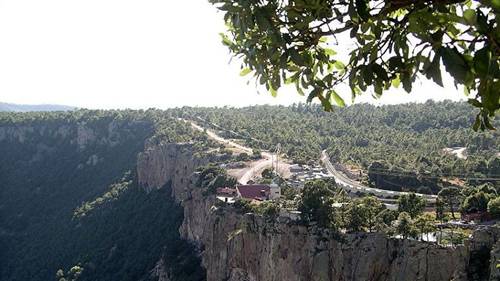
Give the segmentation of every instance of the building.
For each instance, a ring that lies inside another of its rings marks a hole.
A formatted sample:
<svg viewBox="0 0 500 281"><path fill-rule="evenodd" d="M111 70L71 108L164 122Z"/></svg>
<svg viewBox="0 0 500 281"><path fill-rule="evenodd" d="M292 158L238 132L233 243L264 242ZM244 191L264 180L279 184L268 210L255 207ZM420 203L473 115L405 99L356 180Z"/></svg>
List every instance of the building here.
<svg viewBox="0 0 500 281"><path fill-rule="evenodd" d="M216 195L217 199L218 199L226 203L233 204L237 196L237 190L233 188L230 188L226 187L224 188L217 188L217 193Z"/></svg>
<svg viewBox="0 0 500 281"><path fill-rule="evenodd" d="M223 188L217 188L216 195L217 199L229 204L234 203L237 198L247 199L253 201L263 201L279 199L281 196L281 189L278 185L274 183L270 185L257 184L239 185L234 188L225 187Z"/></svg>
<svg viewBox="0 0 500 281"><path fill-rule="evenodd" d="M270 192L269 199L271 200L275 200L280 198L281 196L281 188L277 184L273 182L270 186Z"/></svg>
<svg viewBox="0 0 500 281"><path fill-rule="evenodd" d="M237 193L237 197L249 200L264 201L269 200L270 198L271 189L269 185L249 184L251 185L240 185L236 186Z"/></svg>
<svg viewBox="0 0 500 281"><path fill-rule="evenodd" d="M294 165L290 165L289 169L291 174L295 173L299 173L304 171L304 168L298 164L292 164Z"/></svg>

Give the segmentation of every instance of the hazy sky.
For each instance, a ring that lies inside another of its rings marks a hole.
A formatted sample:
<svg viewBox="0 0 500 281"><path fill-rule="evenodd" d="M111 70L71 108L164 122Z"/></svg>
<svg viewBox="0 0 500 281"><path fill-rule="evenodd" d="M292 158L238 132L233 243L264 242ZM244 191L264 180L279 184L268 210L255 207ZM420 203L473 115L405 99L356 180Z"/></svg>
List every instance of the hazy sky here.
<svg viewBox="0 0 500 281"><path fill-rule="evenodd" d="M253 82L247 85L247 78L239 77L239 63L229 63L230 56L227 50L220 42L219 32L224 30L222 15L205 0L172 1L140 0L0 0L0 101L31 104L48 103L64 104L92 108L143 108L154 107L163 108L186 105L197 106L271 104L289 104L306 100L291 90L281 91L276 99L264 92L259 95ZM426 80L415 86L415 91L410 97L401 90L391 92L374 103L397 103L409 101L424 101L430 98L438 100L463 98L462 91L454 88L449 79L445 79L447 86L443 89ZM368 95L358 101L374 101ZM349 97L347 90L344 95Z"/></svg>

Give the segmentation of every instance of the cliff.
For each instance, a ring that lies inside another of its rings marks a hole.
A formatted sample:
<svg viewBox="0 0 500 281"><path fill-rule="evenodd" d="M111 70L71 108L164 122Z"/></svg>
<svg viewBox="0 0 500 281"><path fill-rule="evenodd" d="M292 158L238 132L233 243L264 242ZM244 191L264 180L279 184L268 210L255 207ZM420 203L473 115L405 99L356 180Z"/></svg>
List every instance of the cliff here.
<svg viewBox="0 0 500 281"><path fill-rule="evenodd" d="M477 231L471 241L464 246L444 247L429 243L391 238L379 233L362 233L339 235L325 230L287 223L270 222L263 218L252 214L240 214L230 208L217 208L215 198L203 196L201 191L193 185L192 174L196 166L207 161L194 156L185 145L168 144L158 146L152 145L139 157L138 166L139 183L147 189L160 188L171 180L172 184L172 194L184 209L184 219L180 230L181 236L192 241L198 246L204 267L207 269L207 281L258 281L383 280L498 280L498 271L496 265L500 252L500 230L495 227Z"/></svg>
<svg viewBox="0 0 500 281"><path fill-rule="evenodd" d="M195 156L193 152L191 144L186 144L164 143L158 144L147 141L145 145L145 150L138 155L137 170L139 185L149 191L161 188L171 180L173 196L180 202L184 200L189 188L193 187L189 181L196 168L206 163L205 159Z"/></svg>
<svg viewBox="0 0 500 281"><path fill-rule="evenodd" d="M204 200L197 192L190 200L183 203L185 216L181 231L181 235L201 244L203 263L207 271L207 280L251 281L266 280L375 280L467 280L468 250L464 247L447 248L411 240L391 239L380 233L364 233L344 235L339 236L326 230L316 229L298 225L270 222L261 217L249 214L241 215L232 210L218 210L210 206L210 200Z"/></svg>

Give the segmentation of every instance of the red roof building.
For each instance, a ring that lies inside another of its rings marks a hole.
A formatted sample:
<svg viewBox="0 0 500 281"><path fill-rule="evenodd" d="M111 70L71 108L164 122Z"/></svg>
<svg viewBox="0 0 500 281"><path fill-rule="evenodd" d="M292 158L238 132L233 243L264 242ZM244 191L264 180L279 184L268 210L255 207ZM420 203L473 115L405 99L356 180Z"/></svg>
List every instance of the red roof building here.
<svg viewBox="0 0 500 281"><path fill-rule="evenodd" d="M252 185L242 185L236 186L237 192L239 197L242 198L250 200L255 200L262 201L269 200L270 194L270 186L267 185L263 185L256 184Z"/></svg>

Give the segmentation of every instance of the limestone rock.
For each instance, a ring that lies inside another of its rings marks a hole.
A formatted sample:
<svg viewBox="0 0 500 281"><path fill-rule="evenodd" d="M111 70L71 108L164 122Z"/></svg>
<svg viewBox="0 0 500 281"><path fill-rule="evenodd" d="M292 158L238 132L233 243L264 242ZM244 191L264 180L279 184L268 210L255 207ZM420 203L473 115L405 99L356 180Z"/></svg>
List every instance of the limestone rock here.
<svg viewBox="0 0 500 281"><path fill-rule="evenodd" d="M138 163L139 182L145 189L160 188L171 181L174 197L184 207L184 220L179 230L182 237L190 240L198 246L203 265L206 269L208 281L339 281L362 280L393 281L419 280L434 281L452 280L456 281L471 280L474 270L485 271L490 280L499 280L495 262L500 258L499 228L488 228L477 232L466 246L446 247L420 241L391 238L381 233L360 233L339 235L330 231L289 223L271 222L262 217L251 214L239 214L231 208L214 208L217 199L212 196L203 196L201 190L193 185L192 174L197 166L207 162L191 154L188 145L170 144L161 145L147 145L146 151L139 156ZM472 264L478 249L487 249L492 258L487 260L486 269Z"/></svg>

